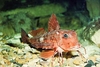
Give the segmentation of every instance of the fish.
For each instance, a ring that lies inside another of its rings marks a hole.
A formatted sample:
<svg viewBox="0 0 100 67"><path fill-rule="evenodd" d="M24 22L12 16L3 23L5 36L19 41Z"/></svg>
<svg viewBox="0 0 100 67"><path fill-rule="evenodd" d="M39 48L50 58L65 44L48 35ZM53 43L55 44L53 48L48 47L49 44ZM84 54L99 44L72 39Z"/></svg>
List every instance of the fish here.
<svg viewBox="0 0 100 67"><path fill-rule="evenodd" d="M21 33L21 42L26 43L33 47L34 48L38 49L42 49L42 52L40 53L40 57L44 59L49 59L47 58L53 57L57 54L62 55L63 52L67 52L75 50L78 51L81 46L78 40L77 33L73 30L66 30L60 29L60 25L55 14L52 14L50 18L49 19L48 24L48 28L47 32L44 28L41 28L34 30L31 31L27 34L22 28ZM31 37L28 35L29 33L31 36Z"/></svg>

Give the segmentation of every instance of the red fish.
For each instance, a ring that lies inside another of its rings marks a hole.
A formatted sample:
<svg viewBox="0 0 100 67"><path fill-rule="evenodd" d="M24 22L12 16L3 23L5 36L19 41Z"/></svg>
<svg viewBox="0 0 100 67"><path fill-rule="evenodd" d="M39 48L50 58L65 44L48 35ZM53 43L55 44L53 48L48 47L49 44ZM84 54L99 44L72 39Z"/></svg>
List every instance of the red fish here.
<svg viewBox="0 0 100 67"><path fill-rule="evenodd" d="M58 53L58 54L62 55L62 52L66 52L74 50L78 50L80 48L80 44L79 44L76 32L72 30L64 30L60 29L60 26L58 22L55 14L52 14L49 20L48 25L48 29L47 33L43 28L40 28L36 30L32 30L29 34L33 36L31 37L29 37L23 29L21 33L22 39L21 37L22 42L30 44L31 46L37 48L37 49L39 48L43 49L43 50L40 55L41 57L42 58L47 59L54 56L54 55Z"/></svg>

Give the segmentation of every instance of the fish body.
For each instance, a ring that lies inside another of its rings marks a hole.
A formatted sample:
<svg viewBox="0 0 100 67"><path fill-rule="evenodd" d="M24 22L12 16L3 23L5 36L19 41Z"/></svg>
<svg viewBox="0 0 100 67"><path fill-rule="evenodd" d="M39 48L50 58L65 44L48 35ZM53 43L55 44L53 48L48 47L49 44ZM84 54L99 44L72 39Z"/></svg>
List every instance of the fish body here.
<svg viewBox="0 0 100 67"><path fill-rule="evenodd" d="M36 29L38 30L33 30L29 33L32 37L30 38L26 33L24 30L22 30L21 35L22 37L21 38L22 42L30 44L31 46L37 48L37 49L39 48L43 49L43 50L40 55L42 58L46 59L51 57L58 53L61 54L63 53L61 52L67 52L73 50L78 50L80 48L80 44L79 44L76 32L72 30L64 30L60 29L60 26L58 22L55 14L52 14L49 20L48 25L48 29L47 33L43 28Z"/></svg>

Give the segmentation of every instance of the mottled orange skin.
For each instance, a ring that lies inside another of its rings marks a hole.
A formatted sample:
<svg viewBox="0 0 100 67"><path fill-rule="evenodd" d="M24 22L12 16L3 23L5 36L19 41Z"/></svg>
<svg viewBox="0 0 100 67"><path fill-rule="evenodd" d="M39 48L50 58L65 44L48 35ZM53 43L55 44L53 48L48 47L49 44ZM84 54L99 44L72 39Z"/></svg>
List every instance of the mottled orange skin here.
<svg viewBox="0 0 100 67"><path fill-rule="evenodd" d="M58 53L62 54L62 52L67 52L73 50L78 50L80 47L80 45L78 41L76 32L72 30L61 30L58 22L56 18L55 14L52 14L52 15L48 23L48 32L44 32L46 31L42 28L39 28L41 29L31 31L30 34L34 37L31 38L27 37L24 31L22 31L22 39L21 37L22 41L23 42L27 41L25 42L28 43L32 46L38 49L39 48L41 48L45 50L39 55L43 58L46 59L51 57Z"/></svg>

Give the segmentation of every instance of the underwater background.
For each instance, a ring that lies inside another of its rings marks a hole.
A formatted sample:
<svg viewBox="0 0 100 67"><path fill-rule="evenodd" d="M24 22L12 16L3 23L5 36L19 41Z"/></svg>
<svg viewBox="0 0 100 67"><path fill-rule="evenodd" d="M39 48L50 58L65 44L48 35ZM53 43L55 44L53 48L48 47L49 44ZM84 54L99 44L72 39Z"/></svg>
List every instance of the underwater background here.
<svg viewBox="0 0 100 67"><path fill-rule="evenodd" d="M84 46L86 48L87 52L86 57L90 60L85 63L87 61L82 61L83 60L78 57L73 59L71 58L66 60L63 67L68 67L66 66L73 67L77 67L75 66L84 67L89 67L93 66L96 67L100 67L100 0L0 0L0 62L0 67L40 67L50 67L48 66L43 66L43 64L48 65L48 63L43 61L42 64L41 63L37 61L42 61L38 57L38 55L40 52L30 47L26 44L21 43L20 41L21 29L24 29L27 33L31 31L42 27L46 30L47 30L48 26L48 21L51 14L56 14L58 21L60 25L61 29L70 30L74 30L77 32L79 41L83 47ZM55 59L55 67L59 67L59 65L56 65L57 61ZM77 61L78 60L79 60L81 61ZM88 54L88 58L87 56ZM67 63L68 62L70 63ZM35 64L32 64L33 63ZM82 64L84 65L81 65Z"/></svg>

